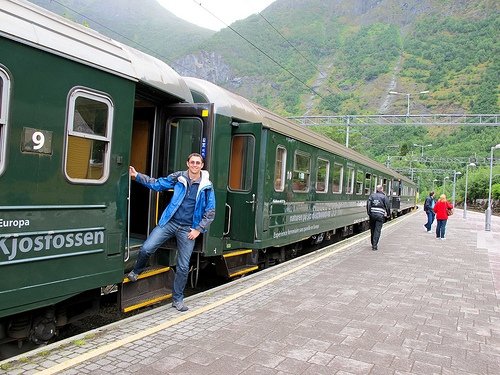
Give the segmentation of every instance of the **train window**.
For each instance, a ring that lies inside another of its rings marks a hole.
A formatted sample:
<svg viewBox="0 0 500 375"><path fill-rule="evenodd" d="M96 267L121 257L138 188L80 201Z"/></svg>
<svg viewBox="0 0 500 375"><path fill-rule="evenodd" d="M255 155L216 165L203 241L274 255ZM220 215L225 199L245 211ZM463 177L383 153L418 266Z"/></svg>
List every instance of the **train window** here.
<svg viewBox="0 0 500 375"><path fill-rule="evenodd" d="M174 118L169 124L169 129L168 164L168 174L185 168L185 162L190 154L194 152L200 152L201 148L203 124L199 118Z"/></svg>
<svg viewBox="0 0 500 375"><path fill-rule="evenodd" d="M371 175L370 173L366 173L365 178L364 193L365 195L369 195L370 193Z"/></svg>
<svg viewBox="0 0 500 375"><path fill-rule="evenodd" d="M294 167L292 179L292 185L293 191L300 192L305 192L309 191L310 180L310 176L311 156L305 153L297 152L296 151L294 161Z"/></svg>
<svg viewBox="0 0 500 375"><path fill-rule="evenodd" d="M320 193L324 193L328 192L328 188L329 174L330 165L329 161L324 159L318 158L317 176L316 181L316 192Z"/></svg>
<svg viewBox="0 0 500 375"><path fill-rule="evenodd" d="M109 173L110 148L113 114L113 103L109 97L82 89L76 89L70 94L68 108L68 116L66 150L65 167L65 173L70 180L75 182L96 183L101 183L105 181Z"/></svg>
<svg viewBox="0 0 500 375"><path fill-rule="evenodd" d="M7 117L9 105L10 93L10 78L6 71L0 68L0 174L3 172L5 165L6 143L7 127Z"/></svg>
<svg viewBox="0 0 500 375"><path fill-rule="evenodd" d="M232 137L231 147L229 181L228 185L231 190L242 191L249 191L252 187L254 163L255 143L254 137L250 135L236 135Z"/></svg>
<svg viewBox="0 0 500 375"><path fill-rule="evenodd" d="M370 186L372 186L371 191L374 192L376 191L376 187L377 185L378 179L376 175L373 175L372 181L372 185Z"/></svg>
<svg viewBox="0 0 500 375"><path fill-rule="evenodd" d="M286 149L282 146L277 146L276 153L275 169L274 176L274 187L275 191L283 191L285 184L286 162Z"/></svg>
<svg viewBox="0 0 500 375"><path fill-rule="evenodd" d="M383 192L386 194L390 193L389 192L387 189L387 180L388 179L384 178L382 180Z"/></svg>
<svg viewBox="0 0 500 375"><path fill-rule="evenodd" d="M361 195L363 192L363 188L364 172L358 170L356 173L356 193L357 195Z"/></svg>
<svg viewBox="0 0 500 375"><path fill-rule="evenodd" d="M343 165L335 163L334 162L333 171L332 192L335 193L342 193L343 179Z"/></svg>
<svg viewBox="0 0 500 375"><path fill-rule="evenodd" d="M354 168L350 167L348 167L347 174L347 179L346 194L353 194L354 184L355 171Z"/></svg>
<svg viewBox="0 0 500 375"><path fill-rule="evenodd" d="M401 188L400 181L396 180L393 180L392 185L392 189L390 189L393 196L394 195L400 195L401 191L400 190Z"/></svg>

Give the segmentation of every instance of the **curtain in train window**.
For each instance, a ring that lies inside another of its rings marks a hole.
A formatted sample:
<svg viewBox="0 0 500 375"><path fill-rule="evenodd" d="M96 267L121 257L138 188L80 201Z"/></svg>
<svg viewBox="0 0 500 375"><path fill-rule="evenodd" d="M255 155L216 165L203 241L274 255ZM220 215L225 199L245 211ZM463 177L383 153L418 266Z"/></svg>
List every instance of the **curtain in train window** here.
<svg viewBox="0 0 500 375"><path fill-rule="evenodd" d="M102 183L107 179L109 172L110 148L113 112L113 105L111 99L102 95L79 89L72 92L70 96L67 130L65 169L66 174L70 180L77 182L89 182Z"/></svg>
<svg viewBox="0 0 500 375"><path fill-rule="evenodd" d="M5 165L6 141L7 131L7 117L9 105L10 93L10 79L6 71L0 68L0 174L3 172Z"/></svg>
<svg viewBox="0 0 500 375"><path fill-rule="evenodd" d="M252 188L252 184L254 164L255 140L253 136L249 135L236 135L232 137L230 160L229 183L229 189L237 191L248 191Z"/></svg>
<svg viewBox="0 0 500 375"><path fill-rule="evenodd" d="M328 191L328 187L329 175L330 165L329 161L324 159L318 158L317 174L316 185L316 192L321 193L325 193Z"/></svg>
<svg viewBox="0 0 500 375"><path fill-rule="evenodd" d="M311 158L309 154L297 152L296 151L294 161L294 166L292 180L292 185L293 191L300 192L305 192L309 191L310 181Z"/></svg>
<svg viewBox="0 0 500 375"><path fill-rule="evenodd" d="M283 191L285 184L286 162L286 149L282 146L277 146L276 153L275 169L274 178L274 187L275 191Z"/></svg>
<svg viewBox="0 0 500 375"><path fill-rule="evenodd" d="M343 179L343 165L335 163L334 164L333 171L332 192L335 193L342 193Z"/></svg>

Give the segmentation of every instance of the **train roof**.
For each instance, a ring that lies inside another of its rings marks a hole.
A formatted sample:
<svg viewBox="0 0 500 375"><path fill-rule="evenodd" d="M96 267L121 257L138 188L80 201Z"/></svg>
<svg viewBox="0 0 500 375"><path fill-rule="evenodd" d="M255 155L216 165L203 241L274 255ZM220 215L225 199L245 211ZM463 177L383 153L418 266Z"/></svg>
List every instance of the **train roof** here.
<svg viewBox="0 0 500 375"><path fill-rule="evenodd" d="M332 140L295 123L274 113L263 107L212 83L201 79L190 77L184 77L184 79L190 89L206 98L207 102L214 103L214 109L215 113L221 114L243 122L258 123L276 132L291 137L333 153L344 156L351 160L397 177L409 183L413 183L410 179L363 155Z"/></svg>
<svg viewBox="0 0 500 375"><path fill-rule="evenodd" d="M193 102L190 91L180 76L170 67L162 61L116 41L88 28L70 21L24 0L1 0L0 15L0 35L5 37L93 67L134 81L138 81L177 97L183 101L188 102Z"/></svg>

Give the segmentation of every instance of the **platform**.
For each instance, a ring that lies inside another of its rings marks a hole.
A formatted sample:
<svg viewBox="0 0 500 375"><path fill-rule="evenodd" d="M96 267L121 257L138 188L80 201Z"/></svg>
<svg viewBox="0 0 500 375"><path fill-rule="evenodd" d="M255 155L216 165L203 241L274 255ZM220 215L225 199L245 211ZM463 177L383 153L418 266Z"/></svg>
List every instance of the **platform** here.
<svg viewBox="0 0 500 375"><path fill-rule="evenodd" d="M428 374L500 374L500 217L492 217L492 231L484 232L484 215L469 211L467 221L459 210L448 220L446 241L439 240L424 231L425 214L420 210L384 225L378 251L371 251L369 235L365 233L311 254L186 299L190 311L181 313L167 305L0 363L0 371L10 374L191 374Z"/></svg>

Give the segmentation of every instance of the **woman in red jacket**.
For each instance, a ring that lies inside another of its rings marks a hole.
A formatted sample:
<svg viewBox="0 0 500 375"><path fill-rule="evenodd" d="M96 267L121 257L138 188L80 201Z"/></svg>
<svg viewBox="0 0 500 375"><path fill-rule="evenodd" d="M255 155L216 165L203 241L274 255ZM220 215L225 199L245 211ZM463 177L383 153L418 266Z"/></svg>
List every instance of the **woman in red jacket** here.
<svg viewBox="0 0 500 375"><path fill-rule="evenodd" d="M439 198L438 202L435 205L433 209L436 214L437 225L436 230L436 238L443 240L445 239L445 234L446 226L448 218L448 209L453 209L453 205L447 201L445 194L442 194Z"/></svg>

